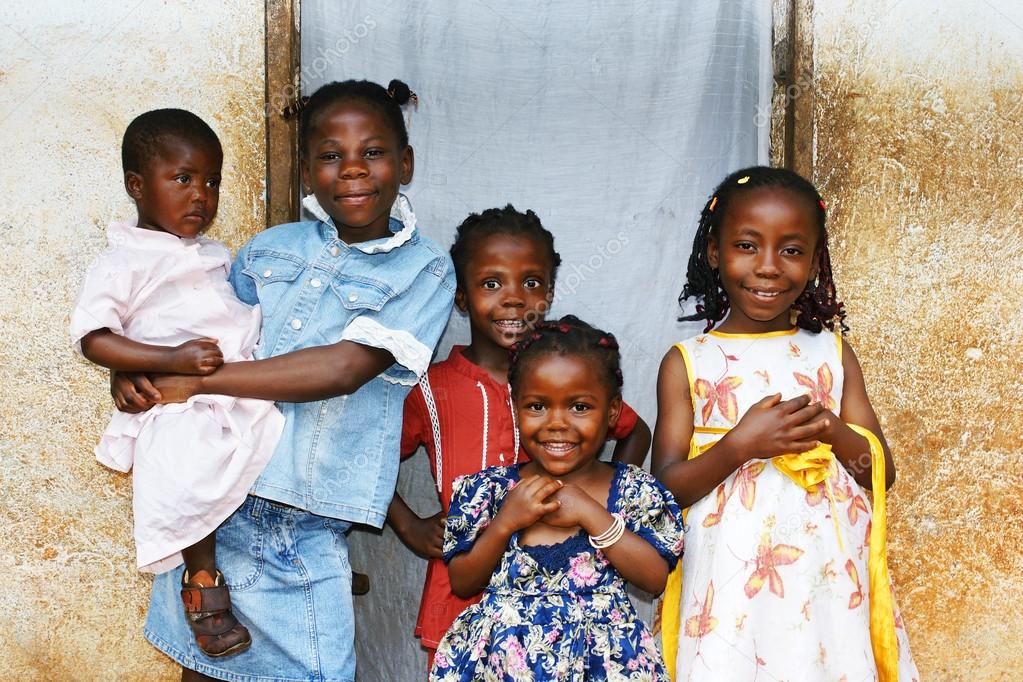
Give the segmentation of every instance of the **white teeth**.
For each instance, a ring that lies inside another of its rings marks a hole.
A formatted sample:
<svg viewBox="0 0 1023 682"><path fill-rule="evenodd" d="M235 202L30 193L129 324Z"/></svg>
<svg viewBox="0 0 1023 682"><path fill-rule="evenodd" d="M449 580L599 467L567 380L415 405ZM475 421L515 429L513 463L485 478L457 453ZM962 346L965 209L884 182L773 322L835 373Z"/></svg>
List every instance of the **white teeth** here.
<svg viewBox="0 0 1023 682"><path fill-rule="evenodd" d="M521 330L525 328L525 323L519 320L499 320L494 322L497 326L508 329L513 330Z"/></svg>
<svg viewBox="0 0 1023 682"><path fill-rule="evenodd" d="M570 450L574 447L574 443L560 442L547 442L543 444L546 449L552 451L561 452L565 452Z"/></svg>

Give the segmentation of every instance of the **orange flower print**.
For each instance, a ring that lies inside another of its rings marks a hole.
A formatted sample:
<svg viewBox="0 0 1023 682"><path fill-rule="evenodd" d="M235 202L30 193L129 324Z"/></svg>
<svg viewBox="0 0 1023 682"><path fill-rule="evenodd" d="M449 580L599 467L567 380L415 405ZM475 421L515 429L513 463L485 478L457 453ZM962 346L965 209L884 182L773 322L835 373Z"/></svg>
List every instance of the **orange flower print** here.
<svg viewBox="0 0 1023 682"><path fill-rule="evenodd" d="M795 358L800 357L801 351L799 347L795 344L790 341L788 344L789 352L790 357Z"/></svg>
<svg viewBox="0 0 1023 682"><path fill-rule="evenodd" d="M805 552L801 549L791 545L777 544L772 547L770 536L765 533L761 538L756 557L756 568L746 583L744 589L748 598L752 599L761 589L766 581L771 592L779 597L784 598L784 585L776 567L794 563Z"/></svg>
<svg viewBox="0 0 1023 682"><path fill-rule="evenodd" d="M848 606L849 609L854 609L860 606L863 602L864 596L861 584L856 567L850 558L845 565L845 569L856 587L856 591L851 594Z"/></svg>
<svg viewBox="0 0 1023 682"><path fill-rule="evenodd" d="M756 488L755 478L762 473L767 463L763 460L755 460L750 463L739 470L735 477L733 486L733 491L738 490L742 504L748 510L752 511L755 498Z"/></svg>
<svg viewBox="0 0 1023 682"><path fill-rule="evenodd" d="M706 400L701 413L704 425L708 422L716 405L723 418L731 424L736 424L738 417L737 399L733 391L742 384L742 378L737 376L725 378L715 384L703 378L695 380L694 391L699 398Z"/></svg>
<svg viewBox="0 0 1023 682"><path fill-rule="evenodd" d="M769 373L765 370L755 370L754 373L757 376L763 381L766 386L770 386L771 382Z"/></svg>
<svg viewBox="0 0 1023 682"><path fill-rule="evenodd" d="M824 408L830 410L836 409L836 404L831 396L831 392L833 388L833 376L828 363L824 363L817 370L817 381L799 372L793 372L794 377L799 384L808 389L811 399L815 402L821 403Z"/></svg>
<svg viewBox="0 0 1023 682"><path fill-rule="evenodd" d="M707 590L703 606L699 615L688 618L685 623L684 630L686 637L701 638L707 635L714 630L718 622L717 618L711 615L714 593L713 582L709 581Z"/></svg>
<svg viewBox="0 0 1023 682"><path fill-rule="evenodd" d="M718 524L721 520L727 500L725 493L725 484L723 483L717 487L716 496L717 510L708 514L704 519L702 523L703 527L708 528Z"/></svg>
<svg viewBox="0 0 1023 682"><path fill-rule="evenodd" d="M868 510L865 500L861 495L856 495L852 500L848 508L848 517L851 525L855 525L859 518L860 512L867 514Z"/></svg>

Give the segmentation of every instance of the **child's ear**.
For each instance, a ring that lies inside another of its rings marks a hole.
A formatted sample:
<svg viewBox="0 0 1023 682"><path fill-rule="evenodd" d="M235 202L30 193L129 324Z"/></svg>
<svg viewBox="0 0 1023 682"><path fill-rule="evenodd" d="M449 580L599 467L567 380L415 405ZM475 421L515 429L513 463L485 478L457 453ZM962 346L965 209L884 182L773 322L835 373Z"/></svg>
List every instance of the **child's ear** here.
<svg viewBox="0 0 1023 682"><path fill-rule="evenodd" d="M457 286L454 298L454 303L460 312L465 313L467 312L467 303L465 293L461 286Z"/></svg>
<svg viewBox="0 0 1023 682"><path fill-rule="evenodd" d="M809 273L808 281L811 283L815 282L819 273L820 261L820 257L821 255L820 250L817 250L814 255Z"/></svg>
<svg viewBox="0 0 1023 682"><path fill-rule="evenodd" d="M719 268L719 246L716 240L712 235L707 244L707 256L709 264L713 268Z"/></svg>
<svg viewBox="0 0 1023 682"><path fill-rule="evenodd" d="M608 412L608 427L609 431L615 428L621 413L623 402L621 395L616 395L611 401Z"/></svg>
<svg viewBox="0 0 1023 682"><path fill-rule="evenodd" d="M132 199L137 200L141 199L143 182L144 182L142 175L134 171L127 171L124 175L124 184L126 192Z"/></svg>
<svg viewBox="0 0 1023 682"><path fill-rule="evenodd" d="M414 169L414 152L412 146L406 146L401 155L401 167L400 184L405 185L409 184L412 180Z"/></svg>

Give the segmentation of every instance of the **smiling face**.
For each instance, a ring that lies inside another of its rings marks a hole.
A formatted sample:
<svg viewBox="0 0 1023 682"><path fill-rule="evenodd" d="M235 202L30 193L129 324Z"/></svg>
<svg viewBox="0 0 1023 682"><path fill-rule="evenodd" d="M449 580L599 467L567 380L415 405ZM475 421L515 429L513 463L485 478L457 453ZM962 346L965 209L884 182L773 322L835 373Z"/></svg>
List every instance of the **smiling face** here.
<svg viewBox="0 0 1023 682"><path fill-rule="evenodd" d="M815 210L804 198L785 188L764 187L742 193L731 201L717 235L708 243L708 259L712 267L718 268L721 283L729 299L730 312L719 330L732 333L758 333L791 329L790 309L809 281L816 276L818 261L817 249L819 237Z"/></svg>
<svg viewBox="0 0 1023 682"><path fill-rule="evenodd" d="M129 171L125 173L125 189L136 202L139 228L166 232L182 238L195 238L206 230L215 217L218 209L222 161L220 150L201 143L176 137L167 137L159 142L159 154L146 162L141 172Z"/></svg>
<svg viewBox="0 0 1023 682"><path fill-rule="evenodd" d="M331 217L343 242L354 243L390 236L389 215L401 185L412 181L413 153L410 146L402 147L396 133L390 126L384 113L377 106L355 99L339 101L319 113L310 129L302 172L303 181L314 193L320 205Z"/></svg>
<svg viewBox="0 0 1023 682"><path fill-rule="evenodd" d="M565 478L594 464L606 441L608 429L616 424L621 408L621 397L600 379L606 373L597 355L567 355L550 353L531 358L521 370L514 397L522 445L534 463L552 477Z"/></svg>
<svg viewBox="0 0 1023 682"><path fill-rule="evenodd" d="M553 295L553 265L549 251L539 240L529 236L497 233L478 238L472 246L462 281L456 292L455 301L458 308L469 315L473 347L486 345L507 350L528 332L528 324L543 321Z"/></svg>

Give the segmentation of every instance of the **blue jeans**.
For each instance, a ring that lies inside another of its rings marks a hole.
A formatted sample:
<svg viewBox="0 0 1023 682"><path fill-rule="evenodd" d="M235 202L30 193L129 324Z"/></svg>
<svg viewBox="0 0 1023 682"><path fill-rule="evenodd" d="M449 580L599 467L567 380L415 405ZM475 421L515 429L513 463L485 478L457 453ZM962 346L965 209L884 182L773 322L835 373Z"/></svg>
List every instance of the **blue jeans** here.
<svg viewBox="0 0 1023 682"><path fill-rule="evenodd" d="M144 634L151 643L184 667L215 678L240 682L353 682L355 678L354 621L346 534L351 524L250 495L239 509L217 530L217 563L230 587L234 613L252 634L252 648L240 654L222 659L208 658L198 649L185 618L180 597L182 567L155 577Z"/></svg>

